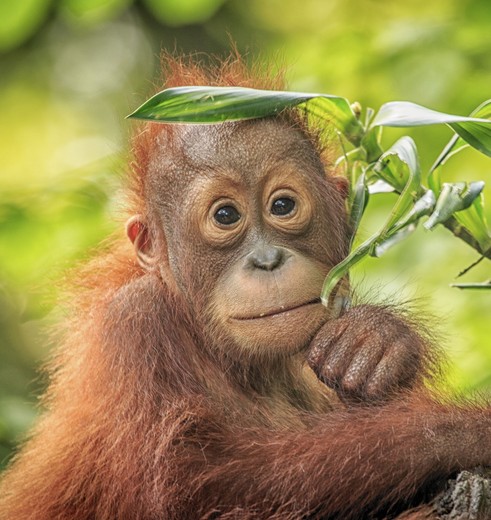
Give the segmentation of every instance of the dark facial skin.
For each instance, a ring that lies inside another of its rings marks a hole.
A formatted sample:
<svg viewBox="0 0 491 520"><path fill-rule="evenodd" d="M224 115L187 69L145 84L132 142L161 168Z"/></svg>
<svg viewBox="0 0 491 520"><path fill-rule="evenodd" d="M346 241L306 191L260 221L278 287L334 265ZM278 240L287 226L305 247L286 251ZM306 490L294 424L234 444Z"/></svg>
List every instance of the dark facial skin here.
<svg viewBox="0 0 491 520"><path fill-rule="evenodd" d="M375 399L388 395L392 389L410 386L420 369L421 339L389 311L367 306L352 309L339 318L321 304L319 297L324 279L329 270L346 255L347 235L342 185L327 174L313 144L299 129L273 120L217 125L185 125L174 128L173 140L181 144L170 151L162 144L161 153L151 165L148 197L153 223L145 222L138 216L129 221L128 232L143 263L169 271L178 291L184 294L216 348L233 352L236 357L259 360L290 357L300 353L308 362L320 379L346 399ZM149 230L152 226L163 231L164 238L158 239L158 232Z"/></svg>

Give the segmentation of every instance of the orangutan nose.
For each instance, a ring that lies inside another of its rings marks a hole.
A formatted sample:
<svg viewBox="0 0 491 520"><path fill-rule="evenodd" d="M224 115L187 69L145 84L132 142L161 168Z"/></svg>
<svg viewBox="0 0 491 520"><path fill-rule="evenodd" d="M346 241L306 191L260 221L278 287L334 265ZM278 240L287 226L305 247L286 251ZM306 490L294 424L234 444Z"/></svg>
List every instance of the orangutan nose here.
<svg viewBox="0 0 491 520"><path fill-rule="evenodd" d="M257 246L246 258L246 267L268 271L272 271L282 266L287 257L286 251L281 247L266 245Z"/></svg>

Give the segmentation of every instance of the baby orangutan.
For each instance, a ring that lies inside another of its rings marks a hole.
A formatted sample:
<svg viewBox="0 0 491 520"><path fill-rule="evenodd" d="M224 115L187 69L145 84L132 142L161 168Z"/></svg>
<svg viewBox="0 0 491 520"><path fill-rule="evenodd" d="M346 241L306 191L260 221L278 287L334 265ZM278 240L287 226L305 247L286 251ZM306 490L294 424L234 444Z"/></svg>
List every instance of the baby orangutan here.
<svg viewBox="0 0 491 520"><path fill-rule="evenodd" d="M349 238L345 205L346 184L327 170L315 136L294 111L273 118L213 125L146 124L136 137L127 234L134 248L118 241L110 252L92 262L80 276L84 286L76 295L76 306L66 330L66 340L53 363L51 384L45 399L47 409L6 474L1 485L0 518L22 520L292 519L437 518L430 506L424 506L425 495L462 469L491 464L491 407L440 403L424 389L423 380L433 368L431 349L409 323L388 308L369 305L354 306L337 316L318 299L326 273L346 256ZM211 84L269 87L237 72L240 66L228 63L211 75L199 67L169 60L167 85Z"/></svg>

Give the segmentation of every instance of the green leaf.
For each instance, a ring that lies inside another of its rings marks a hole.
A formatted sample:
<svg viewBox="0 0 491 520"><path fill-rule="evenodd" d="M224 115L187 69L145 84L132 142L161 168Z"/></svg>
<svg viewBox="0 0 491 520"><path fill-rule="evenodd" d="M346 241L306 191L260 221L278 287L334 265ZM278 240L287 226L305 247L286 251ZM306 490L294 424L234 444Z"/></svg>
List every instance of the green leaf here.
<svg viewBox="0 0 491 520"><path fill-rule="evenodd" d="M454 287L462 289L471 289L490 290L491 288L491 280L490 280L480 283L461 283L451 284L451 287Z"/></svg>
<svg viewBox="0 0 491 520"><path fill-rule="evenodd" d="M378 160L382 154L383 150L380 143L382 134L382 127L378 126L380 127L375 127L366 132L362 140L361 145L366 151L367 158L367 162L373 162Z"/></svg>
<svg viewBox="0 0 491 520"><path fill-rule="evenodd" d="M457 212L454 216L459 223L466 228L477 241L478 242L482 252L484 252L491 248L491 238L484 213L483 204L483 195L481 192L472 202L470 206L467 209Z"/></svg>
<svg viewBox="0 0 491 520"><path fill-rule="evenodd" d="M413 140L406 136L399 140L386 152L382 155L373 168L375 174L390 185L394 187L397 192L402 192L407 183L411 171L418 174L418 179L420 176L420 168L415 145Z"/></svg>
<svg viewBox="0 0 491 520"><path fill-rule="evenodd" d="M347 152L343 152L338 158L335 163L334 169L338 170L342 167L347 176L349 177L351 185L355 184L357 179L357 175L353 176L354 170L354 166L357 161L365 163L366 161L366 151L361 147L357 147Z"/></svg>
<svg viewBox="0 0 491 520"><path fill-rule="evenodd" d="M321 301L327 308L329 305L329 299L332 292L340 281L346 276L351 268L358 263L369 254L378 236L373 236L365 242L338 264L330 271L325 279L321 293Z"/></svg>
<svg viewBox="0 0 491 520"><path fill-rule="evenodd" d="M329 121L344 135L354 143L361 141L364 131L346 99L335 95L263 90L238 87L215 87L194 86L170 88L158 93L143 104L127 117L160 122L204 123L216 123L227 121L258 118L276 115L285 109L306 103L306 110L316 117Z"/></svg>
<svg viewBox="0 0 491 520"><path fill-rule="evenodd" d="M324 121L328 121L335 126L344 137L357 146L361 141L364 134L364 130L360 122L354 113L348 102L345 98L329 95L312 94L312 97L307 100L306 107L309 114ZM291 94L288 92L281 92L281 94Z"/></svg>
<svg viewBox="0 0 491 520"><path fill-rule="evenodd" d="M468 147L469 145L456 133L449 141L430 169L428 177L428 183L431 189L433 189L435 193L439 193L441 189L441 167L452 157ZM487 100L477 107L469 116L472 117L487 119L491 118L491 100Z"/></svg>
<svg viewBox="0 0 491 520"><path fill-rule="evenodd" d="M430 169L430 174L439 167L446 163L448 159L469 146L458 134L454 134L450 140L444 148L440 155Z"/></svg>
<svg viewBox="0 0 491 520"><path fill-rule="evenodd" d="M365 112L365 119L364 124L365 128L369 128L370 124L375 114L375 110L369 107L368 106Z"/></svg>
<svg viewBox="0 0 491 520"><path fill-rule="evenodd" d="M434 169L432 169L428 175L427 180L429 188L435 193L439 194L442 188L441 171L442 169L440 165Z"/></svg>
<svg viewBox="0 0 491 520"><path fill-rule="evenodd" d="M409 212L392 226L389 238L377 244L373 252L373 256L380 257L389 249L395 245L403 241L415 231L419 220L422 217L430 214L433 210L436 200L434 194L431 190L427 190L423 196L419 198Z"/></svg>
<svg viewBox="0 0 491 520"><path fill-rule="evenodd" d="M472 117L482 118L487 119L491 119L491 99L488 99L479 105L470 115Z"/></svg>
<svg viewBox="0 0 491 520"><path fill-rule="evenodd" d="M491 156L491 121L480 117L469 117L453 115L435 111L410 102L391 102L383 105L372 122L372 127L380 126L403 127L408 127L438 124L446 124L452 128L464 141L486 155ZM489 100L481 106L481 115L489 115Z"/></svg>
<svg viewBox="0 0 491 520"><path fill-rule="evenodd" d="M413 202L417 197L421 190L421 174L415 142L409 137L405 136L397 141L387 152L383 154L374 169L384 180L401 192L393 208L385 225L380 233L383 235L391 229L405 214Z"/></svg>
<svg viewBox="0 0 491 520"><path fill-rule="evenodd" d="M376 181L368 185L369 194L371 195L375 194L386 193L392 193L396 191L396 189L390 184L380 179L377 179Z"/></svg>
<svg viewBox="0 0 491 520"><path fill-rule="evenodd" d="M456 183L444 183L436 204L434 211L428 220L423 226L429 230L433 229L437 224L442 223L449 219L455 212L463 210L469 207L473 202L481 193L484 187L484 182L479 181L468 184L464 182Z"/></svg>
<svg viewBox="0 0 491 520"><path fill-rule="evenodd" d="M365 171L362 171L355 185L350 192L349 205L349 219L350 227L354 236L357 230L362 217L369 199L368 188L366 182L366 175ZM362 170L362 166L358 163L356 163L353 168L354 170L358 169Z"/></svg>

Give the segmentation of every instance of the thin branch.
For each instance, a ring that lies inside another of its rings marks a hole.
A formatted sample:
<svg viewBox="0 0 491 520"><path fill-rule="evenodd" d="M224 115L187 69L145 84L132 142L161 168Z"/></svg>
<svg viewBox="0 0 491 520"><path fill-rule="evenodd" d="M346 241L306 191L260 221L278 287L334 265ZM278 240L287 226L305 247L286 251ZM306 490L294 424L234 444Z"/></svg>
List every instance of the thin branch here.
<svg viewBox="0 0 491 520"><path fill-rule="evenodd" d="M477 251L484 257L491 259L491 248L486 251L482 250L478 242L469 232L465 227L458 223L458 221L453 217L451 217L442 223L447 229L451 231L454 235L462 240Z"/></svg>
<svg viewBox="0 0 491 520"><path fill-rule="evenodd" d="M482 261L485 257L484 256L480 256L477 260L460 272L458 274L456 277L457 279L463 276L469 272L472 269L482 262Z"/></svg>

